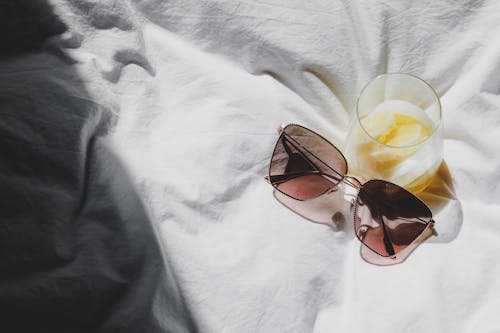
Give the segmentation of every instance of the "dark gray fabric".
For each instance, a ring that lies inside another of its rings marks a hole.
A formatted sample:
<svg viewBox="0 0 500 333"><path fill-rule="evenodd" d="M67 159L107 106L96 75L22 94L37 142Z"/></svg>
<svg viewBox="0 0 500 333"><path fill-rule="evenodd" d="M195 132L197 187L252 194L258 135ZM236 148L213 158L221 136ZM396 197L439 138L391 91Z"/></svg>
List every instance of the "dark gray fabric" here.
<svg viewBox="0 0 500 333"><path fill-rule="evenodd" d="M45 47L48 38L66 31L65 24L59 20L46 1L14 0L0 2L0 35L2 48L0 56L0 234L0 332L183 332L175 323L162 322L162 313L184 313L173 277L166 271L155 231L121 161L107 146L106 134L114 124L113 110L90 100L85 87L71 63Z"/></svg>

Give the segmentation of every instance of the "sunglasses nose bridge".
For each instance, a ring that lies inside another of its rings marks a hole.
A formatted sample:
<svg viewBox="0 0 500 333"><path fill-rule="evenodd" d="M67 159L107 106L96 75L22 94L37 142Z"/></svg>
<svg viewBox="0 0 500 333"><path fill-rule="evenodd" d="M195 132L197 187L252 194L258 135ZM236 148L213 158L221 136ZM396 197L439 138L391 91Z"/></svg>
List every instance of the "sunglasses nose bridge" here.
<svg viewBox="0 0 500 333"><path fill-rule="evenodd" d="M342 180L342 182L353 187L354 188L358 190L362 187L362 183L356 178L352 176L346 175L345 175Z"/></svg>

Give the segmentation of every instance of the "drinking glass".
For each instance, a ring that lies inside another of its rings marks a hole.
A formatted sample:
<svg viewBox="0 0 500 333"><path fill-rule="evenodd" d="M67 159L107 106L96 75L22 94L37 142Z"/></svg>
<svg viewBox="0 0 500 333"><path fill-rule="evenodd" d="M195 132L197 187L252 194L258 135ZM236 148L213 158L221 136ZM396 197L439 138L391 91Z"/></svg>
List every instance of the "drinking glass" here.
<svg viewBox="0 0 500 333"><path fill-rule="evenodd" d="M357 101L355 112L350 124L346 147L346 155L350 169L350 173L364 180L373 179L383 179L397 184L414 193L419 193L428 186L442 161L443 151L442 117L439 97L431 86L420 78L409 74L398 73L380 75L367 84L363 89Z"/></svg>

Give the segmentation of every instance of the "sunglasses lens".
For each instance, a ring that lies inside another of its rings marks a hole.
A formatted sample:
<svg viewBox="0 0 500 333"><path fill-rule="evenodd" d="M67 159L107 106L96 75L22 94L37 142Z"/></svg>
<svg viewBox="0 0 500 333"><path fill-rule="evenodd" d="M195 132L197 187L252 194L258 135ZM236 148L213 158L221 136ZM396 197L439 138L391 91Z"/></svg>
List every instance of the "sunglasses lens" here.
<svg viewBox="0 0 500 333"><path fill-rule="evenodd" d="M403 250L416 240L426 229L432 218L432 214L430 210L422 201L406 190L392 183L381 180L371 180L364 184L359 191L356 201L354 220L356 234L360 241L372 250L382 256L392 256Z"/></svg>
<svg viewBox="0 0 500 333"><path fill-rule="evenodd" d="M277 143L272 156L269 173L269 179L271 183L277 190L297 200L305 200L317 197L323 194L334 187L341 181L347 170L347 165L345 159L338 149L325 139L313 132L301 126L295 125L286 126Z"/></svg>

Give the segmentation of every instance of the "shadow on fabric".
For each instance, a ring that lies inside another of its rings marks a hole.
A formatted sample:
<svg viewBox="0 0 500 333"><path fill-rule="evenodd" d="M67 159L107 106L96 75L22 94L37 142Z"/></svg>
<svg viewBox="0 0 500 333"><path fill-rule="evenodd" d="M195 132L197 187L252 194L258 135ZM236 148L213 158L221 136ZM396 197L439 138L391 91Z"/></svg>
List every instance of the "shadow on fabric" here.
<svg viewBox="0 0 500 333"><path fill-rule="evenodd" d="M191 332L196 331L174 279L166 269L154 228L125 168L106 141L106 135L116 119L112 110L91 100L76 70L67 60L45 51L44 44L46 40L67 30L66 25L55 16L47 1L29 0L0 2L0 155L2 159L0 168L0 332ZM165 318L177 315L180 323L167 323Z"/></svg>
<svg viewBox="0 0 500 333"><path fill-rule="evenodd" d="M435 228L428 229L403 251L397 254L397 258L390 258L379 256L361 243L360 248L360 256L368 263L381 266L393 265L403 263L414 250L421 244L425 242L434 243L445 243L450 242L457 237L462 225L463 215L460 202L456 197L452 179L446 164L443 161L432 182L426 190L417 196L430 207L436 221ZM275 199L287 208L302 217L312 222L328 225L334 231L346 231L349 237L356 238L352 226L353 216L343 191L339 190L305 201L299 201L291 198L274 189L273 194ZM307 212L307 214L300 213Z"/></svg>

